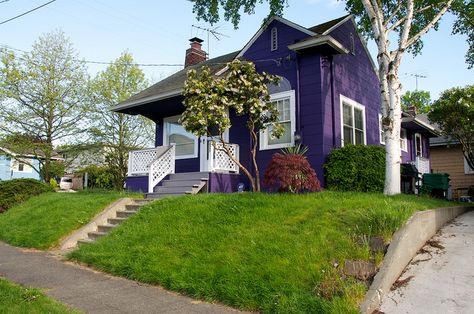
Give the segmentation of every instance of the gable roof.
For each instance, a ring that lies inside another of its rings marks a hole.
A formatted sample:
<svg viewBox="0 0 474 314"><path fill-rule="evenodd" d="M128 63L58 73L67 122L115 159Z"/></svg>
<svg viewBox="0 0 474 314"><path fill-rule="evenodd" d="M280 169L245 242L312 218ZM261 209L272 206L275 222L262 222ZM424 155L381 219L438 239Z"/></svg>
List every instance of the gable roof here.
<svg viewBox="0 0 474 314"><path fill-rule="evenodd" d="M307 29L315 33L320 34L324 34L329 31L335 26L339 24L339 23L343 21L347 18L351 16L352 15L346 15L339 18L320 24L317 25L309 28Z"/></svg>
<svg viewBox="0 0 474 314"><path fill-rule="evenodd" d="M125 101L113 108L113 111L118 111L139 105L149 103L158 100L176 96L181 94L184 83L187 77L187 72L191 69L199 69L203 66L208 66L211 70L212 73L216 73L226 66L227 63L235 59L239 51L238 51L207 60L181 70L151 86L139 93L134 95Z"/></svg>

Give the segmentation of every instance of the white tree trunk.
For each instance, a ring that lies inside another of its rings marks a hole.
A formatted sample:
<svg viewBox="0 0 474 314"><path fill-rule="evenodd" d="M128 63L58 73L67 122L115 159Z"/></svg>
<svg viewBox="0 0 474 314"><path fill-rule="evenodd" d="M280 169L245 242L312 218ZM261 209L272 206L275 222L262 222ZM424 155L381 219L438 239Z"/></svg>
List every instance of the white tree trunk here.
<svg viewBox="0 0 474 314"><path fill-rule="evenodd" d="M400 168L401 156L400 141L401 119L401 105L400 101L401 85L398 78L389 79L389 90L390 100L388 116L389 125L385 132L386 158L384 194L389 195L399 194L401 192L400 179Z"/></svg>

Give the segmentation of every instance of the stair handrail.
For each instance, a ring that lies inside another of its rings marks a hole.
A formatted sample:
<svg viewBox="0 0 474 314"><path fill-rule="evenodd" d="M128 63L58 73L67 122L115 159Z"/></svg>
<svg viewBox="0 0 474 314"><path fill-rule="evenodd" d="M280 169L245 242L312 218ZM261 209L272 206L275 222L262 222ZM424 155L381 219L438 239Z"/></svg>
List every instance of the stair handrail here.
<svg viewBox="0 0 474 314"><path fill-rule="evenodd" d="M148 183L148 193L153 193L155 186L164 179L167 175L175 173L175 145L170 145L164 152L153 161L149 164Z"/></svg>

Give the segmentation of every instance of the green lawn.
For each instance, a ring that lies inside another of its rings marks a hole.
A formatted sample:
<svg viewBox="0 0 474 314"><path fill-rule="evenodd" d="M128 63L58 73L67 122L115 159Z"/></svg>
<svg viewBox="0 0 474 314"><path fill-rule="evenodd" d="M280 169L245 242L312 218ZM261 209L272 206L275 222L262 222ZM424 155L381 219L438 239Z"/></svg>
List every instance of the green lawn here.
<svg viewBox="0 0 474 314"><path fill-rule="evenodd" d="M357 303L362 299L367 288L365 284L343 276L340 267L334 268L335 263L342 264L345 259L373 259L366 244L361 246L361 240L373 235L388 237L416 210L447 206L448 202L408 196L387 197L377 194L323 192L303 195L235 194L208 194L161 200L146 206L108 236L91 245L83 246L69 255L71 259L83 262L100 270L148 283L157 284L199 299L222 302L241 309L261 311L267 313L356 313Z"/></svg>
<svg viewBox="0 0 474 314"><path fill-rule="evenodd" d="M79 311L73 310L60 303L53 300L47 297L38 289L24 288L0 278L0 313L5 314L16 314L20 313L39 314L47 313L52 314L56 313L60 314L69 313L80 313Z"/></svg>
<svg viewBox="0 0 474 314"><path fill-rule="evenodd" d="M46 249L53 247L58 244L60 240L71 232L90 221L90 219L114 201L122 197L131 197L125 193L100 191L98 192L56 193L51 192L32 197L23 203L15 206L8 210L6 213L0 214L0 239L16 246Z"/></svg>

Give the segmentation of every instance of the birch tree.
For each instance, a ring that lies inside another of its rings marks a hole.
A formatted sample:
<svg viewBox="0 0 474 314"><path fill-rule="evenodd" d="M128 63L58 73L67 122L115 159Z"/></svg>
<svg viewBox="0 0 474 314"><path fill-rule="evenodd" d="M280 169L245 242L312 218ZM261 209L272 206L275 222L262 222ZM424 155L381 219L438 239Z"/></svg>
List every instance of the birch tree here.
<svg viewBox="0 0 474 314"><path fill-rule="evenodd" d="M106 162L114 178L114 184L116 189L122 189L124 185L127 173L128 165L128 154L130 150L146 147L152 143L154 134L153 126L153 122L145 117L128 115L111 111L111 109L121 102L126 100L134 94L146 88L148 83L143 72L134 62L132 55L128 52L124 52L109 66L104 71L99 73L91 82L91 93L94 115L92 133L94 140L104 146L104 150L106 154Z"/></svg>
<svg viewBox="0 0 474 314"><path fill-rule="evenodd" d="M441 17L451 9L458 17L454 32L465 34L469 34L468 43L473 46L472 37L473 24L469 17L473 15L467 11L472 7L472 0L452 0L346 0L346 10L357 18L359 28L367 38L373 39L377 47L378 74L381 93L381 102L382 124L385 131L386 155L386 172L384 193L390 195L400 193L400 148L399 144L401 121L401 84L399 76L400 65L406 53L420 54L423 44L421 39L429 30L438 29ZM220 6L224 9L224 18L232 22L237 27L242 9L246 13L253 14L255 5L264 1L248 0L243 1L233 0L208 1L194 0L193 12L199 17L213 24L219 20ZM267 0L271 14L281 15L289 0ZM472 46L467 55L467 62L472 65Z"/></svg>
<svg viewBox="0 0 474 314"><path fill-rule="evenodd" d="M39 158L45 181L49 182L51 161L54 146L61 142L77 140L87 129L86 116L88 109L86 104L87 84L88 77L84 63L80 61L68 38L60 31L55 31L41 36L33 45L31 52L18 56L8 51L1 52L0 57L0 132L9 135L24 134L35 139L37 143L41 143L41 150L36 146L30 148Z"/></svg>

